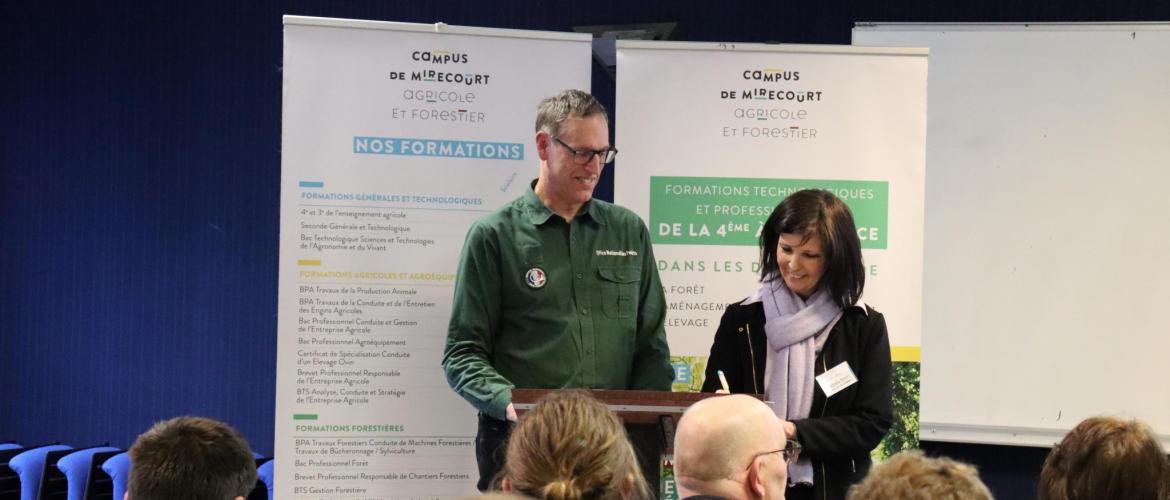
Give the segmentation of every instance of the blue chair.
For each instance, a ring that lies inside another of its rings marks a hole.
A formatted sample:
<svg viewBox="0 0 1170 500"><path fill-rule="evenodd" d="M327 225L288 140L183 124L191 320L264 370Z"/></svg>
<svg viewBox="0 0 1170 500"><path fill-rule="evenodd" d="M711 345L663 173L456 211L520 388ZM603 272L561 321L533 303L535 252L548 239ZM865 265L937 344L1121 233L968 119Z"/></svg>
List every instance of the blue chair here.
<svg viewBox="0 0 1170 500"><path fill-rule="evenodd" d="M126 491L131 465L128 452L123 452L108 459L103 463L101 467L112 480L113 484L113 489L112 499L119 500L123 499Z"/></svg>
<svg viewBox="0 0 1170 500"><path fill-rule="evenodd" d="M40 479L40 484L38 490L37 500L68 500L68 480L66 476L56 465L61 458L78 450L70 450L69 449L52 451L46 454Z"/></svg>
<svg viewBox="0 0 1170 500"><path fill-rule="evenodd" d="M44 472L46 457L50 452L73 449L66 445L48 445L24 451L12 458L9 462L9 467L20 477L21 493L20 500L39 500L41 477Z"/></svg>
<svg viewBox="0 0 1170 500"><path fill-rule="evenodd" d="M73 452L59 459L56 465L59 470L65 474L68 486L67 500L83 500L89 478L93 458L96 453L118 451L119 449L106 446L101 446Z"/></svg>
<svg viewBox="0 0 1170 500"><path fill-rule="evenodd" d="M24 446L15 443L7 442L0 446L0 500L12 500L19 499L21 488L19 476L9 467L9 460L25 450Z"/></svg>
<svg viewBox="0 0 1170 500"><path fill-rule="evenodd" d="M114 451L98 452L93 454L88 475L88 479L86 483L82 498L86 500L113 500L113 480L101 467L108 459L123 452L123 450L114 448Z"/></svg>
<svg viewBox="0 0 1170 500"><path fill-rule="evenodd" d="M274 496L273 490L274 486L274 460L269 460L258 467L257 471L260 481L264 483L267 488L268 495L267 496L268 500L273 500Z"/></svg>

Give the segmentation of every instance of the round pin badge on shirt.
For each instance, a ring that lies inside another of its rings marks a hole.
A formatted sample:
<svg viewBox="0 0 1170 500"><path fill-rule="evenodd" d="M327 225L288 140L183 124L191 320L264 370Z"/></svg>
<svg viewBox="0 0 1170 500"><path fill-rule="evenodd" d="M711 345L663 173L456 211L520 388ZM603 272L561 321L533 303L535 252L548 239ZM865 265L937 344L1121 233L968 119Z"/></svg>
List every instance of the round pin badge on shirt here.
<svg viewBox="0 0 1170 500"><path fill-rule="evenodd" d="M533 289L541 289L546 285L547 279L545 271L537 266L528 270L526 274L526 281L528 286Z"/></svg>

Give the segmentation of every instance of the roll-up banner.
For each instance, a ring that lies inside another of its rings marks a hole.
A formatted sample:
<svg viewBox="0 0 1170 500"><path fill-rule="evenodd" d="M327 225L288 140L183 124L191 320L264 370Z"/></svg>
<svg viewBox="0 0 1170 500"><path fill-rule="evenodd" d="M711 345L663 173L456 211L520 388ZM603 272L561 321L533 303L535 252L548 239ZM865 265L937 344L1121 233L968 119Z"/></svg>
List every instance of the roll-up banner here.
<svg viewBox="0 0 1170 500"><path fill-rule="evenodd" d="M706 358L724 308L759 289L759 230L772 210L787 194L806 188L830 189L850 207L856 220L867 275L863 301L885 314L896 364L895 381L899 419L884 445L893 451L916 444L918 367L921 323L927 56L926 49L618 41L616 146L621 151L615 176L615 202L635 210L649 225L668 304L667 331L676 371L675 390L697 390L702 384Z"/></svg>
<svg viewBox="0 0 1170 500"><path fill-rule="evenodd" d="M275 462L275 498L435 498L475 493L475 410L450 390L440 365L458 257L467 228L477 218L519 196L539 171L533 144L535 112L540 99L566 88L589 89L591 65L590 35L297 17L285 17Z"/></svg>

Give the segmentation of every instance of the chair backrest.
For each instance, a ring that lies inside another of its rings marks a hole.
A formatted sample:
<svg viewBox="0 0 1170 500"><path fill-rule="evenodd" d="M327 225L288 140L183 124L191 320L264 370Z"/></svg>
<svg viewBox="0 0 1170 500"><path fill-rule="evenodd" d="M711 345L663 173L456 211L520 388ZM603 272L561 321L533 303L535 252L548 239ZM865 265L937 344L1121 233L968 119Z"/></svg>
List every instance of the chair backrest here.
<svg viewBox="0 0 1170 500"><path fill-rule="evenodd" d="M123 452L124 451L114 448L113 451L101 451L94 453L90 461L90 468L82 497L83 500L113 500L113 479L101 468L107 460ZM123 500L120 497L116 500Z"/></svg>
<svg viewBox="0 0 1170 500"><path fill-rule="evenodd" d="M9 462L9 467L16 472L20 479L20 500L38 500L41 481L41 477L45 469L46 455L53 451L72 450L70 446L57 444L38 447L26 450L11 458Z"/></svg>
<svg viewBox="0 0 1170 500"><path fill-rule="evenodd" d="M19 475L9 467L9 460L27 449L13 443L4 443L0 449L0 500L19 500L21 488Z"/></svg>
<svg viewBox="0 0 1170 500"><path fill-rule="evenodd" d="M265 484L267 491L267 500L273 500L274 496L273 490L274 484L274 468L275 460L269 460L258 467L258 480Z"/></svg>
<svg viewBox="0 0 1170 500"><path fill-rule="evenodd" d="M111 478L112 484L112 496L114 500L120 500L124 498L129 477L131 464L128 452L122 452L106 460L101 466L102 470Z"/></svg>
<svg viewBox="0 0 1170 500"><path fill-rule="evenodd" d="M43 470L40 479L37 500L67 500L68 494L68 479L64 472L56 466L59 460L75 451L67 449L51 451L45 455L45 459L42 465Z"/></svg>
<svg viewBox="0 0 1170 500"><path fill-rule="evenodd" d="M92 466L93 457L98 453L120 452L120 449L107 446L98 446L72 452L57 460L56 466L65 476L67 480L67 500L84 500L90 473ZM47 500L43 495L41 500Z"/></svg>
<svg viewBox="0 0 1170 500"><path fill-rule="evenodd" d="M255 486L246 498L246 500L266 500L270 498L267 485L259 476L260 469L267 463L271 463L272 459L271 457L262 457L255 453L254 454L257 467L258 478Z"/></svg>

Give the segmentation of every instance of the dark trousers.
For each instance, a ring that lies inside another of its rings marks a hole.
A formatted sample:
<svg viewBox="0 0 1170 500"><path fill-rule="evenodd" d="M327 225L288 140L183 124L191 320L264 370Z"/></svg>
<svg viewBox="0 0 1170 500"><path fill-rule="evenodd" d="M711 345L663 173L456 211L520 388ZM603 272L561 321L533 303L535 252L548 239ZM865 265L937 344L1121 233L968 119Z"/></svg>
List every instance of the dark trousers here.
<svg viewBox="0 0 1170 500"><path fill-rule="evenodd" d="M476 457L479 474L479 479L477 485L478 490L485 491L499 488L495 482L505 462L505 454L507 441L513 425L511 422L496 419L481 413L478 416L478 429L476 439Z"/></svg>

